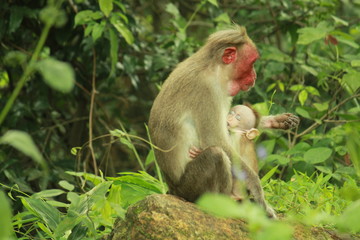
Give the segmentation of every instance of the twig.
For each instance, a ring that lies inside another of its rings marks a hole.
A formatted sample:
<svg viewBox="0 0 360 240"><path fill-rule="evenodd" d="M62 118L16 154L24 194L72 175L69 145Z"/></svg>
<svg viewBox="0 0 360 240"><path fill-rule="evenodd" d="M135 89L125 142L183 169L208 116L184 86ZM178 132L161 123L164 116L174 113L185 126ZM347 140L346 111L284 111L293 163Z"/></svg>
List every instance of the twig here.
<svg viewBox="0 0 360 240"><path fill-rule="evenodd" d="M349 123L356 122L360 122L360 119L354 120L337 120L325 119L327 120L323 120L323 122L334 123Z"/></svg>
<svg viewBox="0 0 360 240"><path fill-rule="evenodd" d="M93 162L94 173L97 177L98 173L98 168L97 164L93 147L93 119L94 105L96 90L96 52L94 47L93 49L93 63L92 82L91 101L90 105L89 120L89 147L91 154Z"/></svg>
<svg viewBox="0 0 360 240"><path fill-rule="evenodd" d="M277 47L281 50L282 50L282 44L281 40L280 31L279 33L280 28L278 23L276 14L271 6L270 2L268 0L267 2L267 7L268 7L272 17L274 24L276 28L275 36L276 38L277 43Z"/></svg>
<svg viewBox="0 0 360 240"><path fill-rule="evenodd" d="M345 99L337 105L330 110L320 118L320 122L324 121L330 114L334 112L341 106L347 102L355 98L356 98L360 97L360 94L356 94L354 95L349 97ZM313 124L308 128L301 133L296 136L298 138L310 132L316 128L321 124L317 122L316 122Z"/></svg>

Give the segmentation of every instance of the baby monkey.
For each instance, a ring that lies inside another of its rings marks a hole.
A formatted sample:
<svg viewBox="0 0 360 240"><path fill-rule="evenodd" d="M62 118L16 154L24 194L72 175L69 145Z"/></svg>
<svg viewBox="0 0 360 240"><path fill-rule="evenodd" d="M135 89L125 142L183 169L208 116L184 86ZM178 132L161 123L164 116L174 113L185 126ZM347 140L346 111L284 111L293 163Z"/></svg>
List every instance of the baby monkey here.
<svg viewBox="0 0 360 240"><path fill-rule="evenodd" d="M259 172L255 145L254 140L260 133L257 127L263 128L280 129L290 129L297 126L299 123L299 119L297 116L290 113L286 113L273 116L271 115L262 117L248 104L243 105L237 105L231 108L227 118L227 128L228 128L232 144L234 149L248 166L255 172ZM239 179L241 179L241 171L237 170L234 166L232 168L233 174L232 199L241 200L243 194L239 193L240 187ZM190 158L194 158L201 153L201 150L193 146L189 151Z"/></svg>
<svg viewBox="0 0 360 240"><path fill-rule="evenodd" d="M248 105L235 105L230 111L227 117L227 126L231 136L232 142L237 153L239 153L241 157L246 157L246 161L251 168L258 174L258 165L256 157L255 145L253 141L260 133L258 129L256 129L260 121L260 115ZM190 158L195 158L202 151L196 147L192 147L189 151Z"/></svg>

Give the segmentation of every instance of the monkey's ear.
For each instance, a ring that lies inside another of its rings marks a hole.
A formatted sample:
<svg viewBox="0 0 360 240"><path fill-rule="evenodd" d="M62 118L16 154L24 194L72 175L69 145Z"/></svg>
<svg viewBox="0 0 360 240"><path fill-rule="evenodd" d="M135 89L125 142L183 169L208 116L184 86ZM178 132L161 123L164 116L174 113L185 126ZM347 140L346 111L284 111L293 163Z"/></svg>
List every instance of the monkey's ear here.
<svg viewBox="0 0 360 240"><path fill-rule="evenodd" d="M223 54L222 59L225 64L229 64L232 63L236 60L237 56L237 51L236 47L229 47L225 49Z"/></svg>
<svg viewBox="0 0 360 240"><path fill-rule="evenodd" d="M249 140L255 139L260 133L257 129L253 128L251 128L251 129L247 131L246 135Z"/></svg>

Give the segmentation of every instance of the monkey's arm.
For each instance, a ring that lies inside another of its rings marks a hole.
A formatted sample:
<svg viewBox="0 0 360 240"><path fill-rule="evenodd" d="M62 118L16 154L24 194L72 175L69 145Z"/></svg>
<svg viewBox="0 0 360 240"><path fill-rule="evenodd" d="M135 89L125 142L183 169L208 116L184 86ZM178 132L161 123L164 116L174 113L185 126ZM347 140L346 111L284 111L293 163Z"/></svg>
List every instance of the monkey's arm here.
<svg viewBox="0 0 360 240"><path fill-rule="evenodd" d="M281 129L285 130L293 128L298 126L300 122L300 118L297 116L291 113L285 113L283 114L273 115L261 117L259 125L259 128L264 128Z"/></svg>

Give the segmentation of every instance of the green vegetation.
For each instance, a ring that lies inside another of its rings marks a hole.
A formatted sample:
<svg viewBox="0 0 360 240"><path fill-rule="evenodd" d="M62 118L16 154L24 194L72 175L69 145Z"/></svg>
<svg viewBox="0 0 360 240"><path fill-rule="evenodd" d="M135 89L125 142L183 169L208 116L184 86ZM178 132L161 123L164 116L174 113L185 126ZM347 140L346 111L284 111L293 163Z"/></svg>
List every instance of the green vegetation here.
<svg viewBox="0 0 360 240"><path fill-rule="evenodd" d="M116 218L123 218L128 206L153 193L165 193L167 190L155 161L146 126L151 105L162 83L177 63L196 51L210 33L234 22L247 27L247 31L259 48L262 57L256 64L258 79L254 89L235 98L234 103L251 102L261 114L273 114L292 111L301 117L300 127L289 133L270 131L264 133L258 138L260 173L268 200L278 212L286 216L284 221L278 222L267 219L261 209L249 202L239 206L223 196L205 195L197 204L217 215L245 218L255 239L291 239L293 221L312 226L321 226L353 234L360 232L360 121L359 91L360 83L360 2L332 0L298 1L287 0L275 1L259 0L235 1L198 0L188 1L66 0L14 1L4 0L0 12L0 169L0 239L98 239L110 232Z"/></svg>

